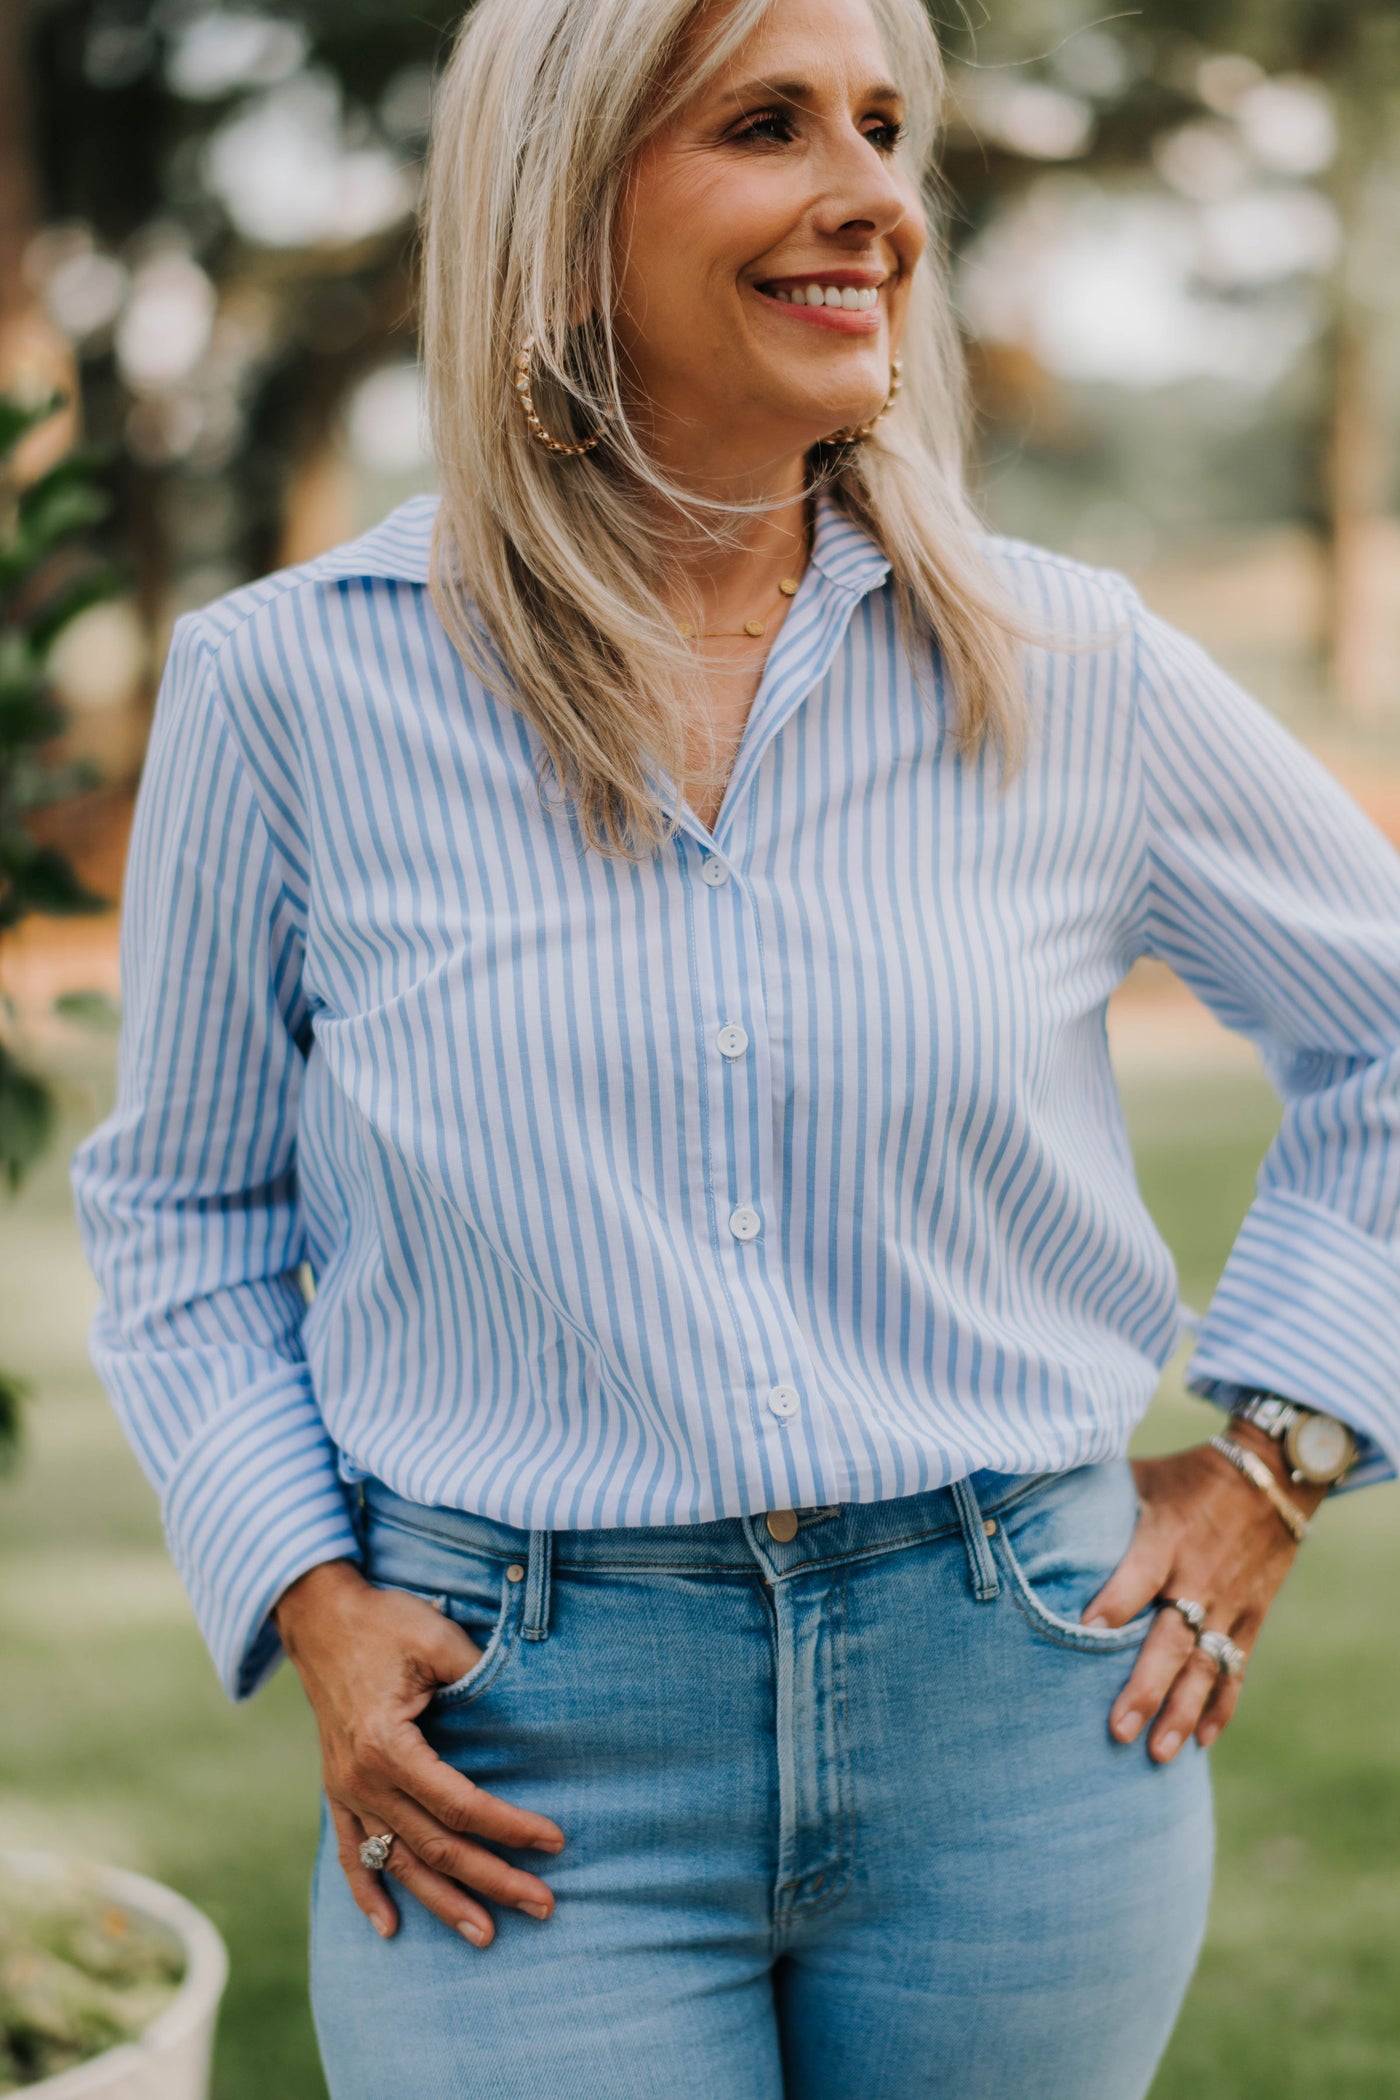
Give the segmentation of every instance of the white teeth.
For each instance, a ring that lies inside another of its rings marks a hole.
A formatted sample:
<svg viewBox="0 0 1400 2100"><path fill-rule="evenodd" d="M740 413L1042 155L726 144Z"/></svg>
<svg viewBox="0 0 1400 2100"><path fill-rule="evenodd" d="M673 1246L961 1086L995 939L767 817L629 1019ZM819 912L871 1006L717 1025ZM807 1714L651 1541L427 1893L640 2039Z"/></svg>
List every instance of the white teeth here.
<svg viewBox="0 0 1400 2100"><path fill-rule="evenodd" d="M806 286L776 287L772 295L780 302L803 306L823 306L827 308L858 312L873 310L879 304L879 291L873 288L822 286L814 283Z"/></svg>

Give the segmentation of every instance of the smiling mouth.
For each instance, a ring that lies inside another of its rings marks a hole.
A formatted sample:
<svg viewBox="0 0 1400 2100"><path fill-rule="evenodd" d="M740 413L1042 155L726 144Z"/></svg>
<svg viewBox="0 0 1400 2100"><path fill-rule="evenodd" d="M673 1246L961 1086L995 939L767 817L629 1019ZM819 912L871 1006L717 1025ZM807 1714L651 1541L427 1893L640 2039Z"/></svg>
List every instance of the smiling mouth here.
<svg viewBox="0 0 1400 2100"><path fill-rule="evenodd" d="M890 279L852 283L853 273L841 273L844 283L832 278L784 278L751 285L752 292L773 309L797 321L847 335L863 336L877 333L882 325L880 291Z"/></svg>
<svg viewBox="0 0 1400 2100"><path fill-rule="evenodd" d="M763 295L778 302L808 308L821 307L828 312L871 312L879 305L879 290L875 287L842 286L814 279L806 284L781 281L756 287Z"/></svg>

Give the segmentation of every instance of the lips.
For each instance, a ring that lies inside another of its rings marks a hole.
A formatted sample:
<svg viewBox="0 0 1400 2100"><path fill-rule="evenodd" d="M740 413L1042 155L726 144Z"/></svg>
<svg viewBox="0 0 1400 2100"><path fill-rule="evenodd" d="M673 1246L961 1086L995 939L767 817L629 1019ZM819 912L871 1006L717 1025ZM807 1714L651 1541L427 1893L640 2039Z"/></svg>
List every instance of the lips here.
<svg viewBox="0 0 1400 2100"><path fill-rule="evenodd" d="M816 284L838 288L877 289L892 281L892 272L872 266L831 267L820 265L805 272L768 278L759 282L756 288L768 293Z"/></svg>
<svg viewBox="0 0 1400 2100"><path fill-rule="evenodd" d="M833 279L820 280L814 279L774 280L750 288L770 311L807 325L855 336L873 335L881 329L883 322L879 294L874 286L837 288ZM860 305L827 304L825 296L808 304L811 294L806 288L825 294L828 285L837 299L860 300Z"/></svg>

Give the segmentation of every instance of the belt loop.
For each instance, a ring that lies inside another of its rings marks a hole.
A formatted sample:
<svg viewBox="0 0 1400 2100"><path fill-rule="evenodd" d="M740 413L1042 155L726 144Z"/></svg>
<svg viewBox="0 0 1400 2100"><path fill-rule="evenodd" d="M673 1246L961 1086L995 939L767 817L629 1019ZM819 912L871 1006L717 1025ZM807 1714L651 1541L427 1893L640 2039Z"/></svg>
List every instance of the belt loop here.
<svg viewBox="0 0 1400 2100"><path fill-rule="evenodd" d="M362 1478L347 1488L347 1507L352 1529L355 1534L360 1560L364 1560L367 1541L368 1515L364 1482Z"/></svg>
<svg viewBox="0 0 1400 2100"><path fill-rule="evenodd" d="M531 1530L529 1541L523 1635L526 1640L539 1641L547 1638L549 1629L552 1534L546 1530Z"/></svg>
<svg viewBox="0 0 1400 2100"><path fill-rule="evenodd" d="M970 1584L977 1602L994 1600L999 1593L999 1580L976 1494L970 1479L965 1478L952 1483L952 1493L957 1510L967 1557Z"/></svg>

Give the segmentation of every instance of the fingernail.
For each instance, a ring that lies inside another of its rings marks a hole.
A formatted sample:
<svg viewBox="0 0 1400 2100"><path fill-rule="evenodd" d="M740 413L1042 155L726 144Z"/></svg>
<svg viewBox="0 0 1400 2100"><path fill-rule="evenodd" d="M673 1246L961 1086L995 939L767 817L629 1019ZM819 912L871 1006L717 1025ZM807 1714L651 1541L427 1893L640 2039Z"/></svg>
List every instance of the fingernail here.
<svg viewBox="0 0 1400 2100"><path fill-rule="evenodd" d="M386 1938L391 1935L392 1927L389 1921L375 1914L370 1920L377 1934L382 1938Z"/></svg>
<svg viewBox="0 0 1400 2100"><path fill-rule="evenodd" d="M459 1923L457 1927L458 1932L476 1946L481 1947L487 1943L487 1934L485 1928L474 1921L464 1920Z"/></svg>
<svg viewBox="0 0 1400 2100"><path fill-rule="evenodd" d="M1201 1728L1198 1739L1202 1749L1208 1749L1220 1732L1218 1726L1208 1724Z"/></svg>
<svg viewBox="0 0 1400 2100"><path fill-rule="evenodd" d="M1122 1742L1129 1743L1136 1739L1142 1729L1143 1723L1142 1717L1134 1712L1129 1712L1114 1723L1114 1732Z"/></svg>
<svg viewBox="0 0 1400 2100"><path fill-rule="evenodd" d="M1159 1739L1156 1750L1159 1761L1166 1762L1174 1756L1180 1745L1181 1739L1180 1734L1174 1731L1170 1731Z"/></svg>
<svg viewBox="0 0 1400 2100"><path fill-rule="evenodd" d="M563 1838L553 1839L541 1838L533 1841L532 1849L536 1849L552 1854L556 1854L563 1849L564 1842Z"/></svg>
<svg viewBox="0 0 1400 2100"><path fill-rule="evenodd" d="M524 1912L539 1920L547 1919L550 1914L549 1906L528 1902L520 1902L517 1907Z"/></svg>
<svg viewBox="0 0 1400 2100"><path fill-rule="evenodd" d="M1085 1622L1090 1629L1098 1630L1108 1628L1109 1622L1105 1616L1099 1613Z"/></svg>

